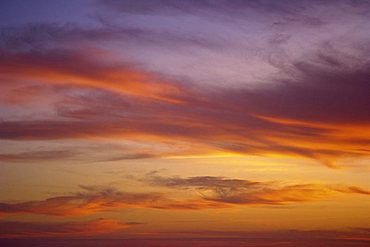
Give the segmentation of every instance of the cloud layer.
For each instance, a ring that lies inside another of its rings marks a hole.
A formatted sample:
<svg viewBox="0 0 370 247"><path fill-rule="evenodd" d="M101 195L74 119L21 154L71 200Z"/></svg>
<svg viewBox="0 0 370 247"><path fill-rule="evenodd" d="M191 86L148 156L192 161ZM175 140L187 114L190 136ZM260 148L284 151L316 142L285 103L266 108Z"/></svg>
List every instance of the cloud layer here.
<svg viewBox="0 0 370 247"><path fill-rule="evenodd" d="M98 219L90 221L82 222L65 222L61 223L43 222L22 222L16 221L12 222L2 221L0 223L0 230L1 228L0 238L34 238L67 237L78 237L95 236L103 234L112 233L119 231L136 224L134 223L121 223L117 221L113 220L103 219Z"/></svg>
<svg viewBox="0 0 370 247"><path fill-rule="evenodd" d="M180 1L98 1L110 15L95 14L95 25L87 26L74 23L36 23L15 27L2 27L0 31L0 67L2 118L0 124L0 138L11 140L87 139L92 138L133 139L161 144L175 139L188 145L184 153L162 151L158 156L227 152L251 155L276 155L301 156L317 160L329 167L336 167L336 161L346 158L364 159L369 157L369 115L370 103L368 97L369 60L366 56L370 40L358 30L366 26L368 3L347 1L321 3L314 1L284 1L226 2L192 1L184 3ZM174 30L165 23L176 15L181 17L176 23L181 29ZM157 26L134 22L141 14ZM336 16L347 20L348 25L338 25ZM245 51L245 57L240 56L240 50ZM127 19L124 24L120 20L123 16ZM153 156L153 150L144 155ZM40 109L46 113L39 116Z"/></svg>
<svg viewBox="0 0 370 247"><path fill-rule="evenodd" d="M41 214L55 216L75 216L92 215L102 212L113 211L131 208L146 208L170 210L194 210L226 208L238 205L281 205L323 200L341 194L357 194L366 196L370 196L370 191L355 186L337 185L301 184L283 185L277 182L262 182L209 176L184 178L176 177L163 177L156 175L150 175L141 181L153 186L162 187L167 187L174 190L187 190L191 192L189 196L177 196L170 193L158 192L137 193L120 191L111 187L87 186L81 186L83 191L64 196L58 196L52 197L39 201L32 201L16 203L10 203L4 202L0 203L0 215L5 216L17 214Z"/></svg>

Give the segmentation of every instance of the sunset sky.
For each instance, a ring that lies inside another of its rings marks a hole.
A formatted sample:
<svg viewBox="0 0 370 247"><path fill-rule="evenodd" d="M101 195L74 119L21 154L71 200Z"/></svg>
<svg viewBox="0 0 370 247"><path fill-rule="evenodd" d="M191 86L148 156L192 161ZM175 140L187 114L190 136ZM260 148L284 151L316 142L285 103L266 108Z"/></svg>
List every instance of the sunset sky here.
<svg viewBox="0 0 370 247"><path fill-rule="evenodd" d="M249 247L264 246L287 247L370 246L370 1L363 0L56 0L0 0L0 246L31 246L186 247Z"/></svg>

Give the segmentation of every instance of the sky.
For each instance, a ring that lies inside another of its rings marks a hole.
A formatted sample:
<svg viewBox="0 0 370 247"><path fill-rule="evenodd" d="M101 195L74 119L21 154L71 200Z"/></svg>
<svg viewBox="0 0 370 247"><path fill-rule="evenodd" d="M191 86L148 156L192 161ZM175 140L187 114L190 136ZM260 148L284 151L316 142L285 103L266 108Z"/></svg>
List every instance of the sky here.
<svg viewBox="0 0 370 247"><path fill-rule="evenodd" d="M370 1L363 0L134 0L0 0L0 246L108 246L179 247L192 245L196 247L317 246L370 246Z"/></svg>

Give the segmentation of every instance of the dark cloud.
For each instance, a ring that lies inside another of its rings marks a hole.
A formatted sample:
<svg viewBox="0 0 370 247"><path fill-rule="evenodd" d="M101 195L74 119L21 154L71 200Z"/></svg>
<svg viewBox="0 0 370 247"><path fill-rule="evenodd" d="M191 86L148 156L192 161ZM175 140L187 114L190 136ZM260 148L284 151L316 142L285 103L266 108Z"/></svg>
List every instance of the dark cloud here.
<svg viewBox="0 0 370 247"><path fill-rule="evenodd" d="M35 24L30 24L20 27L2 27L0 30L0 48L18 51L39 50L51 49L70 44L71 45L75 45L81 42L96 41L110 41L120 39L127 39L144 36L145 34L142 30L133 28L125 28L115 29L111 27L89 28L82 27L71 23L67 24L49 23L33 23Z"/></svg>
<svg viewBox="0 0 370 247"><path fill-rule="evenodd" d="M183 11L181 12L195 11L200 8L207 9L215 9L221 11L226 11L229 9L243 9L247 8L263 10L267 12L276 12L286 14L304 11L309 7L320 3L324 5L329 5L338 4L339 1L331 1L313 0L315 1L301 0L296 1L284 0L280 1L266 0L246 1L240 0L222 0L218 1L202 0L191 0L186 2L179 0L156 0L152 1L144 0L128 0L124 1L114 0L98 0L99 3L116 11L121 11L123 12L152 14L157 12L164 13L171 11ZM359 1L341 0L339 3L355 7L369 7L369 3L366 1Z"/></svg>
<svg viewBox="0 0 370 247"><path fill-rule="evenodd" d="M370 109L370 102L368 98L368 94L370 87L367 79L370 75L369 64L365 59L358 58L358 61L346 61L346 58L341 58L342 53L337 54L330 52L320 53L312 57L307 57L306 61L294 62L289 70L285 70L285 75L292 75L287 79L276 79L275 86L252 90L224 91L219 94L224 94L223 98L231 107L242 106L239 111L254 112L262 115L275 116L281 118L298 119L308 121L346 123L369 123L370 119L367 113Z"/></svg>
<svg viewBox="0 0 370 247"><path fill-rule="evenodd" d="M334 10L339 13L350 14L354 16L365 16L370 8L370 3L367 1L360 1L342 0L338 1L306 0L299 0L295 1L285 0L276 1L272 0L257 0L253 1L233 0L229 1L225 0L218 1L202 0L180 1L182 0L156 0L152 1L142 0L129 0L125 1L113 0L100 0L97 2L116 13L142 14L147 15L183 15L190 14L204 18L219 20L221 18L225 21L247 19L249 15L257 13L270 19L271 24L278 27L287 26L298 25L302 27L316 28L326 24L327 20L331 18L331 14L330 10ZM317 12L317 6L327 10L327 15Z"/></svg>
<svg viewBox="0 0 370 247"><path fill-rule="evenodd" d="M35 23L17 27L4 27L0 28L0 45L1 49L20 52L60 49L64 48L68 48L72 49L82 43L94 47L98 44L120 44L124 43L126 46L130 44L137 44L166 47L167 46L196 46L204 49L219 48L220 44L201 36L185 36L180 34L161 31L157 31L145 28L124 26L116 24L108 19L103 21L97 18L100 23L97 27L85 27L71 23L66 24L52 23Z"/></svg>
<svg viewBox="0 0 370 247"><path fill-rule="evenodd" d="M149 175L149 182L156 185L164 186L174 188L187 188L196 187L201 189L216 188L226 188L234 190L238 190L238 188L253 187L262 184L258 182L253 182L248 180L236 179L231 179L220 177L205 176L199 177L191 177L186 179L178 177L169 178L153 175Z"/></svg>
<svg viewBox="0 0 370 247"><path fill-rule="evenodd" d="M106 144L102 143L97 143L96 145L86 144L74 145L69 147L52 149L41 145L39 146L26 146L26 148L21 148L16 152L4 152L0 153L0 163L29 163L27 164L46 162L60 162L61 160L65 161L90 162L117 161L124 160L145 159L159 157L159 154L155 154L149 151L147 152L141 148L134 148L110 143ZM57 142L55 146L59 146ZM23 149L28 151L20 151Z"/></svg>
<svg viewBox="0 0 370 247"><path fill-rule="evenodd" d="M76 153L71 150L52 150L48 151L38 151L32 152L10 153L1 153L0 156L0 161L9 162L25 162L40 161L54 159L63 159L72 157L76 155Z"/></svg>
<svg viewBox="0 0 370 247"><path fill-rule="evenodd" d="M102 160L103 161L114 161L127 160L142 159L153 158L158 157L158 155L147 153L131 153L133 154L129 154L117 156L109 158Z"/></svg>

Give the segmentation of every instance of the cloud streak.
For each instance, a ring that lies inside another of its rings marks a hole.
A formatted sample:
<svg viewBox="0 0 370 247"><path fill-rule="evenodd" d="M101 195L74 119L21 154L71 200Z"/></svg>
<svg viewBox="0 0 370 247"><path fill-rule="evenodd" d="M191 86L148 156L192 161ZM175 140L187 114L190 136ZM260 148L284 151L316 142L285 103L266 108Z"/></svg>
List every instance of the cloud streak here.
<svg viewBox="0 0 370 247"><path fill-rule="evenodd" d="M149 208L175 210L197 210L207 208L223 208L228 206L201 200L196 198L187 200L180 200L176 198L168 198L165 194L157 192L147 193L138 193L122 192L110 187L88 186L80 186L84 191L65 196L51 197L41 201L33 201L17 203L0 203L0 215L4 216L14 214L39 214L57 216L75 216L92 215L101 212L120 210L128 208Z"/></svg>
<svg viewBox="0 0 370 247"><path fill-rule="evenodd" d="M105 188L82 186L83 192L76 193L66 196L60 196L48 198L42 201L33 201L13 204L11 203L1 203L0 206L2 214L25 214L25 213L61 216L74 216L94 214L98 212L106 211L131 207L144 207L148 205L154 204L164 197L159 193L132 193L120 192L110 188Z"/></svg>
<svg viewBox="0 0 370 247"><path fill-rule="evenodd" d="M127 228L135 225L140 223L122 223L114 220L106 219L99 219L95 220L81 222L64 222L60 223L46 222L30 222L8 221L0 221L0 227L1 231L0 236L2 238L43 238L76 237L82 237L102 235L121 231Z"/></svg>
<svg viewBox="0 0 370 247"><path fill-rule="evenodd" d="M30 162L48 160L65 158L72 157L77 153L70 151L72 150L51 150L49 151L37 151L33 152L11 153L1 153L0 156L0 161L7 162Z"/></svg>

